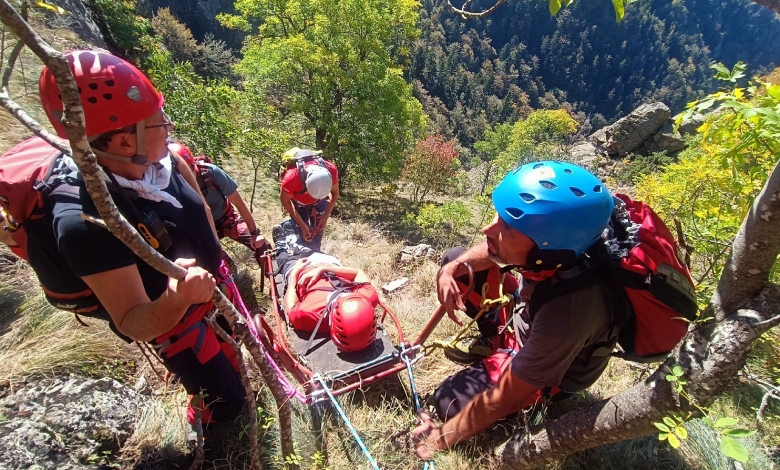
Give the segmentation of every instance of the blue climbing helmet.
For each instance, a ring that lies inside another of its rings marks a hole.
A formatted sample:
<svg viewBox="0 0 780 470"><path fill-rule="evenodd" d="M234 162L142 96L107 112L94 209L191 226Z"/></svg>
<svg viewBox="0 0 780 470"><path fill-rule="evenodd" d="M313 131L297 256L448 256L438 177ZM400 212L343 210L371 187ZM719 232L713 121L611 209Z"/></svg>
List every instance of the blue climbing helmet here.
<svg viewBox="0 0 780 470"><path fill-rule="evenodd" d="M561 255L556 259L576 258L595 243L608 225L614 204L612 195L596 176L575 164L553 161L545 161L526 164L511 172L505 177L492 193L492 202L500 218L510 226L533 240L541 253L558 250ZM534 260L537 265L549 265L546 261ZM561 266L556 262L552 267ZM572 257L569 250L574 252Z"/></svg>

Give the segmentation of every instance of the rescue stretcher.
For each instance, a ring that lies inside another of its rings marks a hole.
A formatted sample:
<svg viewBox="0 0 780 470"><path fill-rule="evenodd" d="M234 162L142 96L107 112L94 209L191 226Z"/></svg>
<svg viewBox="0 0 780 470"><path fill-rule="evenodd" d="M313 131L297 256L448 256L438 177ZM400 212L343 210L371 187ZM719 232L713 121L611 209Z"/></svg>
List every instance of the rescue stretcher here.
<svg viewBox="0 0 780 470"><path fill-rule="evenodd" d="M268 284L273 314L273 325L263 314L256 317L259 339L274 362L289 373L297 383L293 392L291 383L280 377L280 381L287 389L290 396L296 395L302 403L309 404L328 399L328 395L337 396L362 387L410 368L413 363L422 358L421 347L438 324L445 312L442 306L438 308L417 338L411 342L406 341L399 319L388 305L380 297L379 306L381 310L376 338L369 348L355 352L340 352L327 333L316 334L309 345L310 334L297 331L291 327L281 306L280 291L279 287L283 282L282 274L275 274L277 268L273 255L267 252L260 259L263 271L272 279ZM394 330L394 336L386 331L388 321ZM469 290L473 288L473 273L469 267L471 283Z"/></svg>

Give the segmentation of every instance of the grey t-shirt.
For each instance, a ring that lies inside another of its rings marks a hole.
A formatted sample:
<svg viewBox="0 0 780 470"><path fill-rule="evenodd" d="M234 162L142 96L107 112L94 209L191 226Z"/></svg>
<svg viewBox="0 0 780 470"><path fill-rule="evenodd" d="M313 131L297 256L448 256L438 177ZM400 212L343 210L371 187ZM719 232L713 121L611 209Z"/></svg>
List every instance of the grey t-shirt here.
<svg viewBox="0 0 780 470"><path fill-rule="evenodd" d="M573 392L585 389L594 383L606 368L610 356L591 356L591 346L608 340L611 332L611 317L606 301L609 286L603 283L552 299L540 307L531 320L525 306L518 307L515 324L523 347L512 360L512 371L517 377L530 384L539 387L558 386L564 390ZM519 297L525 304L530 299L537 282L523 282Z"/></svg>
<svg viewBox="0 0 780 470"><path fill-rule="evenodd" d="M218 222L226 213L228 202L225 197L232 195L237 190L238 186L236 182L226 173L222 169L215 165L207 163L200 163L203 167L207 168L207 172L211 182L215 187L210 186L207 184L204 191L206 201L212 212L213 219Z"/></svg>

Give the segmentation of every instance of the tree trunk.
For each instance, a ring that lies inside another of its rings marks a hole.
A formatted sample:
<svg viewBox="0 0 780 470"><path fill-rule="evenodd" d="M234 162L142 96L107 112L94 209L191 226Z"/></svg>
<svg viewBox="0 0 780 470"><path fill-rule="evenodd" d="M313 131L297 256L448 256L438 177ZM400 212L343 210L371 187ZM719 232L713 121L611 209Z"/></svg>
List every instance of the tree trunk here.
<svg viewBox="0 0 780 470"><path fill-rule="evenodd" d="M73 79L67 59L32 30L29 26L5 0L0 0L0 20L28 47L40 58L53 74L60 90L64 106L64 123L72 155L84 180L87 189L107 229L149 265L169 277L183 280L186 270L170 261L149 246L141 235L120 214L111 197L101 176L101 172L86 136L84 115L77 85ZM261 346L255 337L247 333L246 321L219 289L215 289L212 301L221 314L226 317L253 355L277 403L279 414L283 456L287 457L294 453L291 426L291 416L289 400L264 355L255 353ZM295 465L286 465L289 469Z"/></svg>

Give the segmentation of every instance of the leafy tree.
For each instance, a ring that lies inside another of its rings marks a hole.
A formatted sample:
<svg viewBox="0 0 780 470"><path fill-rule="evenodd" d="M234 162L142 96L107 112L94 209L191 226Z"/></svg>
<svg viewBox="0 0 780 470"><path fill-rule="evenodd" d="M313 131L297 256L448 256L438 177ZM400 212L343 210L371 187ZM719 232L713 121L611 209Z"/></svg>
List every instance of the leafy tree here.
<svg viewBox="0 0 780 470"><path fill-rule="evenodd" d="M134 0L85 0L84 4L92 15L108 46L120 55L128 58L137 63L143 58L142 49L149 35L151 26L149 20L135 14L138 2Z"/></svg>
<svg viewBox="0 0 780 470"><path fill-rule="evenodd" d="M202 48L194 38L190 30L171 13L169 8L165 7L158 10L151 22L153 30L161 42L170 53L171 59L175 62L188 62L194 66L199 67L202 60Z"/></svg>
<svg viewBox="0 0 780 470"><path fill-rule="evenodd" d="M227 157L230 140L234 128L231 120L232 104L236 92L224 81L212 81L204 79L197 75L191 63L173 63L170 52L158 48L153 50L148 59L150 67L148 72L156 86L164 95L166 99L165 109L177 126L174 131L176 138L191 147L191 151L211 156L218 164L222 158Z"/></svg>
<svg viewBox="0 0 780 470"><path fill-rule="evenodd" d="M233 67L237 61L232 50L227 45L225 41L216 39L213 34L207 33L204 38L202 44L202 63L200 69L203 75L212 79L226 79L232 82L238 82L238 78L233 71Z"/></svg>
<svg viewBox="0 0 780 470"><path fill-rule="evenodd" d="M695 113L705 112L719 105L720 112L712 113L700 129L701 134L679 156L679 161L668 165L663 172L651 174L638 181L637 192L639 197L646 200L667 220L678 220L687 236L687 242L693 249L698 275L699 293L703 300L711 296L732 245L732 241L748 210L776 163L780 147L780 114L776 111L780 103L780 86L757 81L746 87L736 86L737 82L744 77L745 65L739 62L731 71L719 63L711 67L717 72L716 78L732 86L690 104L688 111L677 116L678 124ZM772 280L777 280L777 273L773 272Z"/></svg>
<svg viewBox="0 0 780 470"><path fill-rule="evenodd" d="M459 153L455 148L455 140L446 141L439 135L433 135L417 142L415 149L407 158L402 174L403 179L414 185L413 198L414 202L422 202L426 195L430 192L446 193L449 187L454 184L456 174L460 164L458 157Z"/></svg>
<svg viewBox="0 0 780 470"><path fill-rule="evenodd" d="M469 227L472 215L467 206L462 202L448 202L440 205L432 204L426 204L421 207L418 214L408 214L406 218L408 223L412 223L421 228L423 234L435 244L441 247L450 247L463 243L462 232Z"/></svg>
<svg viewBox="0 0 780 470"><path fill-rule="evenodd" d="M420 103L413 98L410 85L404 80L399 62L406 55L417 34L418 4L412 0L305 0L298 2L276 2L268 0L243 0L235 3L240 16L222 15L220 19L224 25L249 29L253 23L262 21L255 35L248 38L243 52L244 58L236 68L246 79L245 86L261 90L274 107L284 114L293 113L303 116L314 133L315 145L339 166L345 176L359 180L388 180L398 176L408 144L424 129L425 122Z"/></svg>
<svg viewBox="0 0 780 470"><path fill-rule="evenodd" d="M578 124L565 110L538 110L533 112L524 120L518 121L513 125L508 146L505 151L500 154L496 162L494 175L499 178L504 176L510 170L529 161L551 159L564 159L564 144L577 132Z"/></svg>

